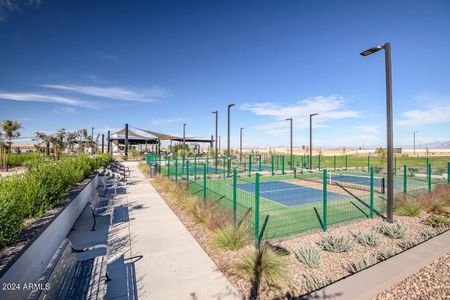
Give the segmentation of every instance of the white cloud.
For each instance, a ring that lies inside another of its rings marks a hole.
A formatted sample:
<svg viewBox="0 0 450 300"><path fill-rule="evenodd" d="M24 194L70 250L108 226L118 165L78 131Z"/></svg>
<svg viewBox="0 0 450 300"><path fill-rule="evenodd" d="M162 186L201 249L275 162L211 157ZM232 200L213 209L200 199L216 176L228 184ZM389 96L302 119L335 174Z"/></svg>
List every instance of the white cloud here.
<svg viewBox="0 0 450 300"><path fill-rule="evenodd" d="M41 2L41 0L23 0L19 1L15 0L0 0L0 22L5 21L7 16L8 12L19 11L22 4L26 6L33 6L31 5L39 6Z"/></svg>
<svg viewBox="0 0 450 300"><path fill-rule="evenodd" d="M102 59L110 61L117 60L117 56L112 54L101 51L92 51L91 53L95 56L96 56Z"/></svg>
<svg viewBox="0 0 450 300"><path fill-rule="evenodd" d="M150 102L154 102L162 98L167 96L167 92L164 90L159 88L143 89L133 89L121 87L117 87L85 86L70 84L43 84L42 87L81 94L98 97L127 101Z"/></svg>
<svg viewBox="0 0 450 300"><path fill-rule="evenodd" d="M282 106L271 102L253 103L245 103L240 108L244 110L248 110L257 115L271 117L272 121L256 128L274 134L280 134L288 132L288 122L284 119L292 117L294 120L294 129L300 129L309 128L309 114L318 112L319 116L314 117L314 127L318 128L323 127L327 127L326 123L327 121L351 118L360 118L360 112L352 110L346 108L346 100L342 97L332 95L327 97L325 96L310 97L306 99L298 101L292 105Z"/></svg>
<svg viewBox="0 0 450 300"><path fill-rule="evenodd" d="M77 99L58 96L54 95L34 93L0 93L0 100L6 100L24 102L42 102L60 104L72 106L84 107L91 108L98 108L95 104L91 102L82 101Z"/></svg>
<svg viewBox="0 0 450 300"><path fill-rule="evenodd" d="M52 111L56 114L62 115L67 114L76 114L78 112L75 108L71 107L64 107L59 109L55 109Z"/></svg>
<svg viewBox="0 0 450 300"><path fill-rule="evenodd" d="M402 118L396 122L396 125L404 127L421 127L429 125L444 123L450 122L450 104L440 104L426 107L422 109L417 109L404 112L401 114Z"/></svg>

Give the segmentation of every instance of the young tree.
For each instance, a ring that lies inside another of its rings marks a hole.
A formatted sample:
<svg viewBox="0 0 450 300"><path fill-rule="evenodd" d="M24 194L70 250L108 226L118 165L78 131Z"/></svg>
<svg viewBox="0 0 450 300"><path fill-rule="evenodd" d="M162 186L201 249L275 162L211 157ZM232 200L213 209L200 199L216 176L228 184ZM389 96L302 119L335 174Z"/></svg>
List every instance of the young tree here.
<svg viewBox="0 0 450 300"><path fill-rule="evenodd" d="M19 130L23 128L22 123L17 121L11 120L4 120L0 122L0 124L1 134L7 139L8 143L8 153L11 153L12 147L12 140L21 136Z"/></svg>

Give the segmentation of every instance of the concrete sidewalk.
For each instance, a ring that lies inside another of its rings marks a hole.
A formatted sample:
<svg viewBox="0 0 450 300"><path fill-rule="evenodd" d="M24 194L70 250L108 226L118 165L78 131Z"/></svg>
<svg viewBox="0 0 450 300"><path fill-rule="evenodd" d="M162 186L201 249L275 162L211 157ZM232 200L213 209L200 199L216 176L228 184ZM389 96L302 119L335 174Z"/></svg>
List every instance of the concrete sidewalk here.
<svg viewBox="0 0 450 300"><path fill-rule="evenodd" d="M129 162L125 164L130 167L131 175L127 181L127 197L122 206L125 210L120 213L121 217L117 217L120 227L113 231L113 238L123 245L124 251L117 251L115 260L116 266L112 265L110 272L126 276L128 298L159 299L241 299L237 292L212 261L138 169L136 163ZM120 295L112 290L108 298L126 298L125 294ZM130 239L127 245L126 239Z"/></svg>
<svg viewBox="0 0 450 300"><path fill-rule="evenodd" d="M376 265L322 289L304 298L306 299L370 299L397 283L414 274L434 261L450 252L450 231L446 232L428 241Z"/></svg>

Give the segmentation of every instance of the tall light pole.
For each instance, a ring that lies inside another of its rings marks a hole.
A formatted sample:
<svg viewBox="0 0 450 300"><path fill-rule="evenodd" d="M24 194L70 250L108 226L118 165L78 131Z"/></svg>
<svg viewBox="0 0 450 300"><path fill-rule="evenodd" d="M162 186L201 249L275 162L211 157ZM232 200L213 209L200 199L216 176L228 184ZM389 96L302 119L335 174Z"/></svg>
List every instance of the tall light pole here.
<svg viewBox="0 0 450 300"><path fill-rule="evenodd" d="M231 107L235 106L235 104L229 104L228 107L228 131L227 136L228 134L227 143L227 162L228 160L227 166L228 174L230 173L231 165L230 154L230 143L231 119Z"/></svg>
<svg viewBox="0 0 450 300"><path fill-rule="evenodd" d="M309 165L309 169L312 170L312 117L318 115L318 113L312 113L314 114L310 114L310 148L309 146L310 154Z"/></svg>
<svg viewBox="0 0 450 300"><path fill-rule="evenodd" d="M293 167L293 118L287 118L286 121L290 121L290 165L292 171Z"/></svg>
<svg viewBox="0 0 450 300"><path fill-rule="evenodd" d="M360 53L363 56L368 56L377 52L384 49L385 53L385 61L386 83L386 91L387 133L387 221L393 223L393 198L394 194L393 191L394 185L393 162L393 112L392 89L391 59L391 46L389 42L384 44L384 45L371 48Z"/></svg>
<svg viewBox="0 0 450 300"><path fill-rule="evenodd" d="M240 162L242 162L242 135L244 127L241 127L240 130Z"/></svg>
<svg viewBox="0 0 450 300"><path fill-rule="evenodd" d="M183 145L182 143L183 147L183 152L185 148L185 129L187 124L185 122L183 125Z"/></svg>
<svg viewBox="0 0 450 300"><path fill-rule="evenodd" d="M91 127L91 131L92 145L92 149L95 154L94 139L94 131L95 127Z"/></svg>
<svg viewBox="0 0 450 300"><path fill-rule="evenodd" d="M413 137L414 151L414 156L416 156L416 134L418 131L417 129L415 132L414 130Z"/></svg>
<svg viewBox="0 0 450 300"><path fill-rule="evenodd" d="M215 114L215 167L217 170L218 158L218 111L214 111L213 114Z"/></svg>

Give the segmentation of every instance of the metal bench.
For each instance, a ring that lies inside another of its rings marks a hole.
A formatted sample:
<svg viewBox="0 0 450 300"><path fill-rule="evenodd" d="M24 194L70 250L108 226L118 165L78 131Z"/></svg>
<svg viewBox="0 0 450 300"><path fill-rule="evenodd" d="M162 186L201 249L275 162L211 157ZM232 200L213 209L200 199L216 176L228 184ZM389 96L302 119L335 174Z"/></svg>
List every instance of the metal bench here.
<svg viewBox="0 0 450 300"><path fill-rule="evenodd" d="M107 245L99 245L83 249L75 249L72 245L69 239L65 239L61 244L50 261L38 282L38 289L33 290L28 297L29 300L42 299L103 299L106 293L107 284L106 282L110 280L107 273L107 261L108 249ZM96 255L97 250L105 250L105 255Z"/></svg>
<svg viewBox="0 0 450 300"><path fill-rule="evenodd" d="M112 202L115 198L117 194L117 185L116 185L112 187L107 190L112 190L114 191L110 194L106 193L108 194L106 196L102 196L99 194L94 195L90 202L90 207L92 212L93 220L93 226L91 230L91 231L95 231L96 227L96 218L100 216L104 216L108 215L109 211L108 210L110 207L110 202Z"/></svg>

